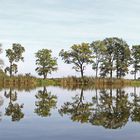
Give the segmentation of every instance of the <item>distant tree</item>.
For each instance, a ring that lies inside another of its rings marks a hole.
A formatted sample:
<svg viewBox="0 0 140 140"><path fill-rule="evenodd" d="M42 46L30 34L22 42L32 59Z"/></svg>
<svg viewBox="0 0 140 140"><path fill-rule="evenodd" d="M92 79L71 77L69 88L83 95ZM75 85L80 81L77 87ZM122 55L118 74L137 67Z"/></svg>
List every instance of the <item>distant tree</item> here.
<svg viewBox="0 0 140 140"><path fill-rule="evenodd" d="M43 74L44 78L45 79L46 79L49 72L50 75L52 72L57 70L57 58L54 57L53 59L51 52L52 54L52 51L47 49L41 49L43 50L39 50L35 55L37 59L36 60L36 64L38 67L37 66L36 70L38 74L38 75L42 76Z"/></svg>
<svg viewBox="0 0 140 140"><path fill-rule="evenodd" d="M136 46L132 46L131 53L132 51L132 58L131 62L133 67L133 71L132 69L131 73L134 74L134 79L138 78L137 77L137 72L139 72L140 70L140 45L134 45Z"/></svg>
<svg viewBox="0 0 140 140"><path fill-rule="evenodd" d="M71 47L69 51L65 51L62 49L59 54L62 57L62 61L63 59L65 63L70 64L74 64L73 69L77 70L76 71L81 73L81 77L83 78L84 76L84 72L86 65L87 64L91 63L93 58L92 53L92 52L88 43L84 43L80 44L75 44Z"/></svg>
<svg viewBox="0 0 140 140"><path fill-rule="evenodd" d="M19 44L14 43L12 47L12 49L7 49L6 52L6 57L8 57L10 65L10 66L5 68L5 72L9 72L10 76L10 78L13 74L13 72L16 73L18 72L18 66L19 65L15 64L21 60L22 61L24 61L24 57L22 56L25 51L24 47Z"/></svg>
<svg viewBox="0 0 140 140"><path fill-rule="evenodd" d="M93 53L95 57L92 65L92 70L93 68L96 72L96 79L98 76L99 66L102 61L103 61L103 57L104 55L103 54L105 53L106 49L103 43L104 42L99 40L97 41L92 42L90 46L91 46L91 48L93 51Z"/></svg>
<svg viewBox="0 0 140 140"><path fill-rule="evenodd" d="M116 51L114 49L116 45L115 40L115 38L107 38L103 40L103 42L106 48L105 56L103 60L102 59L102 63L100 67L101 71L100 75L103 77L107 76L107 74L110 74L110 78L112 78L113 72L115 68L113 64L114 62L115 55L114 51Z"/></svg>
<svg viewBox="0 0 140 140"><path fill-rule="evenodd" d="M128 67L130 65L131 53L131 52L128 45L124 40L117 38L115 38L116 42L116 47L114 48L115 50L115 60L116 76L118 78L120 78L126 75L126 72L127 74L129 70Z"/></svg>
<svg viewBox="0 0 140 140"><path fill-rule="evenodd" d="M116 76L117 78L121 78L123 75L124 77L127 72L128 74L128 67L130 63L130 51L129 47L125 41L121 39L116 37L111 37L113 38L107 38L103 40L104 44L106 48L106 50L104 54L104 59L102 61L101 68L100 66L101 70L101 75L103 76L107 76L105 75L110 74L110 78L112 78L113 74L113 71L116 71Z"/></svg>

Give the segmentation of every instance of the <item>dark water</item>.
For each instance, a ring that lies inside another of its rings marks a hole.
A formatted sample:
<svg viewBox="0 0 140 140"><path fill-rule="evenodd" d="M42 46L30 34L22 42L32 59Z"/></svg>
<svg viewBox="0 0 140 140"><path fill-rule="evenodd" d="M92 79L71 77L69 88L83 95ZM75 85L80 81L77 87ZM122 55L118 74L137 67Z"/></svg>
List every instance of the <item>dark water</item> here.
<svg viewBox="0 0 140 140"><path fill-rule="evenodd" d="M87 90L81 89L73 90L69 90L58 87L44 87L36 89L29 91L20 91L13 89L4 89L0 91L0 140L65 140L105 140L139 140L140 138L140 88L136 88L112 89L99 89Z"/></svg>

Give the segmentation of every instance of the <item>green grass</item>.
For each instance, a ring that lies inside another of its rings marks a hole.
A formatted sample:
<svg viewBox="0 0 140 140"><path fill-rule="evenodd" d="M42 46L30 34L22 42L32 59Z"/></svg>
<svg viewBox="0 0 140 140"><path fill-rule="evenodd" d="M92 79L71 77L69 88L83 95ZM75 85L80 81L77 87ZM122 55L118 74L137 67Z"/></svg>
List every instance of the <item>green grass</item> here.
<svg viewBox="0 0 140 140"><path fill-rule="evenodd" d="M121 79L111 78L113 79L107 78L102 79L104 78L87 77L86 78L85 76L83 81L80 77L76 77L72 76L70 77L66 77L57 79L57 80L60 84L61 86L65 88L65 87L72 88L84 86L98 88L103 88L116 87L120 88L118 87L136 86L140 86L140 80L135 80L125 79Z"/></svg>
<svg viewBox="0 0 140 140"><path fill-rule="evenodd" d="M44 86L53 85L51 86L56 86L60 85L59 81L56 79L40 79L42 78L38 79L37 80L38 85Z"/></svg>
<svg viewBox="0 0 140 140"><path fill-rule="evenodd" d="M131 80L131 86L140 86L140 80Z"/></svg>

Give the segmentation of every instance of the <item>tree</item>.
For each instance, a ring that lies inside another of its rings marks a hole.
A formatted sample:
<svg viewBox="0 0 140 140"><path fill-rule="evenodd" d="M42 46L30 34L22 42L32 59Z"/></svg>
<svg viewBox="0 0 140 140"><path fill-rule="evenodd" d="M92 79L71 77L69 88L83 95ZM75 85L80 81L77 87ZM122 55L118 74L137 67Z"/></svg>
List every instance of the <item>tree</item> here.
<svg viewBox="0 0 140 140"><path fill-rule="evenodd" d="M102 61L101 68L100 66L101 70L101 75L103 76L107 76L105 75L110 74L110 78L112 78L113 74L113 71L116 71L116 74L117 78L121 78L123 75L124 77L127 72L128 72L128 68L130 59L130 51L129 47L127 43L121 39L116 37L112 37L114 38L107 38L103 40L104 44L106 48L106 50L104 54L104 59Z"/></svg>
<svg viewBox="0 0 140 140"><path fill-rule="evenodd" d="M128 67L130 64L130 57L131 59L130 55L131 53L128 45L124 40L117 38L115 38L116 43L116 47L114 48L115 52L115 59L114 57L115 61L116 75L117 78L121 78L121 77L126 75L126 72L127 74L129 70Z"/></svg>
<svg viewBox="0 0 140 140"><path fill-rule="evenodd" d="M131 71L132 74L134 74L134 79L138 78L137 77L137 72L140 71L140 45L134 45L136 46L132 46L131 53L132 51L132 58L131 62L134 70Z"/></svg>
<svg viewBox="0 0 140 140"><path fill-rule="evenodd" d="M84 75L84 71L87 63L88 64L92 62L93 55L92 57L92 52L88 43L83 43L81 44L75 44L71 47L69 51L65 51L62 49L59 54L62 58L62 61L63 59L65 63L70 64L74 64L73 69L77 70L76 71L81 73L81 76L83 79Z"/></svg>
<svg viewBox="0 0 140 140"><path fill-rule="evenodd" d="M12 49L7 49L6 52L6 57L8 57L10 65L10 66L5 68L5 72L9 72L10 76L10 78L13 74L13 72L16 73L18 72L18 67L16 63L20 61L20 60L23 61L24 61L24 57L22 56L25 51L24 47L19 44L14 43L12 47Z"/></svg>
<svg viewBox="0 0 140 140"><path fill-rule="evenodd" d="M95 57L95 59L94 57L95 61L93 61L92 70L93 68L96 72L96 79L98 76L99 64L101 63L103 59L103 55L106 50L105 45L104 47L103 41L97 40L99 41L96 41L92 42L90 46L91 46L91 48L93 51L93 53Z"/></svg>
<svg viewBox="0 0 140 140"><path fill-rule="evenodd" d="M37 59L36 60L36 65L38 65L38 68L37 66L36 70L38 74L38 75L42 76L43 74L45 80L47 77L48 72L50 75L52 72L57 70L57 58L54 57L53 59L51 52L52 54L52 51L47 49L41 49L43 50L39 50L35 55Z"/></svg>
<svg viewBox="0 0 140 140"><path fill-rule="evenodd" d="M106 48L106 50L104 54L104 60L103 58L102 63L100 67L101 68L101 72L100 75L104 77L108 75L106 74L110 74L110 78L112 78L112 76L114 69L115 69L113 64L115 55L114 51L116 51L114 49L116 45L115 40L115 38L107 38L103 40L104 45Z"/></svg>

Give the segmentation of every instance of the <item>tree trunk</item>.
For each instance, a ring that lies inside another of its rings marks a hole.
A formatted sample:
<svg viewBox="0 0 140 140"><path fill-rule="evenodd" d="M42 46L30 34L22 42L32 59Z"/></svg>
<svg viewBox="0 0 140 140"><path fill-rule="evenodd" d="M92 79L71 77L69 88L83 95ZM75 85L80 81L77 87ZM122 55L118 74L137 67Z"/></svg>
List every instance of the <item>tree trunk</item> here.
<svg viewBox="0 0 140 140"><path fill-rule="evenodd" d="M47 74L44 74L44 81L47 77Z"/></svg>
<svg viewBox="0 0 140 140"><path fill-rule="evenodd" d="M84 75L83 68L81 66L80 70L81 68L81 77L83 80Z"/></svg>
<svg viewBox="0 0 140 140"><path fill-rule="evenodd" d="M12 77L12 63L10 63L10 69L9 74L10 72L10 77Z"/></svg>
<svg viewBox="0 0 140 140"><path fill-rule="evenodd" d="M112 68L110 71L110 77L112 80Z"/></svg>
<svg viewBox="0 0 140 140"><path fill-rule="evenodd" d="M117 65L116 72L116 76L118 80L119 77L118 70L119 72L118 67Z"/></svg>
<svg viewBox="0 0 140 140"><path fill-rule="evenodd" d="M112 73L113 69L112 71L113 67L113 61L112 63L111 58L109 61L111 66L110 67L110 79L112 79Z"/></svg>
<svg viewBox="0 0 140 140"><path fill-rule="evenodd" d="M134 78L136 81L136 70L134 74Z"/></svg>
<svg viewBox="0 0 140 140"><path fill-rule="evenodd" d="M96 73L96 78L98 78L98 64L97 62Z"/></svg>
<svg viewBox="0 0 140 140"><path fill-rule="evenodd" d="M98 61L96 56L96 79L98 76ZM97 52L96 55L97 57Z"/></svg>
<svg viewBox="0 0 140 140"><path fill-rule="evenodd" d="M96 67L96 77L97 79L98 70Z"/></svg>

